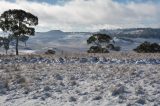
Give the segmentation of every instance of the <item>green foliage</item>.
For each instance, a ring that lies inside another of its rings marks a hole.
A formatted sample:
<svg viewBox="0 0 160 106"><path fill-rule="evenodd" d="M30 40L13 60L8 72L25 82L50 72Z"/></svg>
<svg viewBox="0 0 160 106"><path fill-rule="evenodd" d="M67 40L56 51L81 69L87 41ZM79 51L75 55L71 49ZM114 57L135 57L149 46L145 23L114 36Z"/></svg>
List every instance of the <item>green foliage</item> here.
<svg viewBox="0 0 160 106"><path fill-rule="evenodd" d="M88 38L87 43L90 44L101 45L101 43L109 43L111 39L112 41L112 39L109 35L103 34L97 33L99 34L94 34L90 37Z"/></svg>
<svg viewBox="0 0 160 106"><path fill-rule="evenodd" d="M18 36L22 36L26 34L29 35L34 35L34 28L30 27L29 27L26 25L33 26L34 26L38 24L38 18L30 13L26 12L22 10L18 10L15 9L6 11L2 14L1 14L0 18L1 22L1 27L3 31L9 31L14 33L14 35Z"/></svg>
<svg viewBox="0 0 160 106"><path fill-rule="evenodd" d="M95 36L92 36L88 38L87 43L90 44L94 42L96 42L96 40L97 40Z"/></svg>
<svg viewBox="0 0 160 106"><path fill-rule="evenodd" d="M23 11L25 10L20 10L15 9L6 11L5 12L1 14L0 19L0 28L5 32L10 32L13 34L10 34L10 38L15 38L16 40L16 53L18 56L18 42L20 38L21 37L27 35L34 35L35 33L35 29L31 26L35 26L38 25L38 17L35 16L28 12Z"/></svg>
<svg viewBox="0 0 160 106"><path fill-rule="evenodd" d="M145 42L141 44L136 48L133 50L139 53L160 53L160 45L156 43L152 43L148 42L145 41Z"/></svg>
<svg viewBox="0 0 160 106"><path fill-rule="evenodd" d="M109 53L108 49L97 46L91 46L89 50L86 52L91 53Z"/></svg>
<svg viewBox="0 0 160 106"><path fill-rule="evenodd" d="M108 53L109 52L107 44L108 45L112 39L109 35L103 34L97 33L99 34L94 34L90 37L87 39L87 44L88 44L92 45L88 51L86 52L91 53Z"/></svg>

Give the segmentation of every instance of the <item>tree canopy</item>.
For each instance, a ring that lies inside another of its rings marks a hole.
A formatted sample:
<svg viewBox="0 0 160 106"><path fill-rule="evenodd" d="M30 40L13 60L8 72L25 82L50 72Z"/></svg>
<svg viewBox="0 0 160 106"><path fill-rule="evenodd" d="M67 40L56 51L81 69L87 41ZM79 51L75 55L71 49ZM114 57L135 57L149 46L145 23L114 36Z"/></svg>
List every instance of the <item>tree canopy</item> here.
<svg viewBox="0 0 160 106"><path fill-rule="evenodd" d="M135 51L139 53L160 53L160 45L156 43L151 43L146 41L144 42L135 48L134 51Z"/></svg>
<svg viewBox="0 0 160 106"><path fill-rule="evenodd" d="M109 52L107 47L108 43L111 43L109 42L113 39L108 35L104 34L97 33L99 34L94 34L90 37L87 39L87 44L92 45L88 51L90 53L108 53Z"/></svg>
<svg viewBox="0 0 160 106"><path fill-rule="evenodd" d="M16 55L18 55L18 42L21 36L25 36L25 35L29 36L30 35L34 35L35 33L35 29L32 27L38 25L38 17L33 15L33 14L30 13L23 10L20 10L15 9L6 11L5 12L1 14L0 19L0 28L5 32L9 32L11 36L14 36L16 40Z"/></svg>
<svg viewBox="0 0 160 106"><path fill-rule="evenodd" d="M111 39L112 41L112 39L109 35L103 34L93 34L92 36L88 38L87 43L89 44L93 44L99 46L101 46L102 43L109 43Z"/></svg>

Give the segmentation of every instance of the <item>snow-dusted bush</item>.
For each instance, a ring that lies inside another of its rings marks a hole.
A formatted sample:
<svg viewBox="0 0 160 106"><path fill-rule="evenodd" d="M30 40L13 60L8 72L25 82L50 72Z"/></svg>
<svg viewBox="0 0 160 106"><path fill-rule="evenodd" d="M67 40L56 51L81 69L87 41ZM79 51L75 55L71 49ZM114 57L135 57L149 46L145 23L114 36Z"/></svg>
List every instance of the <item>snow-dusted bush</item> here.
<svg viewBox="0 0 160 106"><path fill-rule="evenodd" d="M160 45L156 43L145 42L141 44L136 48L133 50L139 53L160 53Z"/></svg>
<svg viewBox="0 0 160 106"><path fill-rule="evenodd" d="M54 54L57 53L53 50L48 50L44 53L47 54Z"/></svg>

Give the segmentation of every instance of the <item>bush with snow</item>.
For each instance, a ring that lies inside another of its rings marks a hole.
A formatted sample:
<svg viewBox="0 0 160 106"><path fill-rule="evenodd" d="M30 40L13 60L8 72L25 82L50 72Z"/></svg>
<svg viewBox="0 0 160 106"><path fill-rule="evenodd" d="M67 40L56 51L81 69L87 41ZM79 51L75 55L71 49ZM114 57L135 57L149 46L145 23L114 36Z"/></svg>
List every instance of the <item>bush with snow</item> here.
<svg viewBox="0 0 160 106"><path fill-rule="evenodd" d="M160 53L160 45L156 43L145 42L141 44L136 48L133 50L139 53Z"/></svg>

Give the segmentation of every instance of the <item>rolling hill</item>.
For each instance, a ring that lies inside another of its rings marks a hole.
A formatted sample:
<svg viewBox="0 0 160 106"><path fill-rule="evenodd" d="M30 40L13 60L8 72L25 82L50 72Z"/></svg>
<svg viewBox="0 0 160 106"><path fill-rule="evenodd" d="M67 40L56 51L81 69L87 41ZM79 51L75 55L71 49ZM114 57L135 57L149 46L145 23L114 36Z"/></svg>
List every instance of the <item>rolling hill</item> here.
<svg viewBox="0 0 160 106"><path fill-rule="evenodd" d="M94 33L104 33L109 35L112 36L116 44L117 45L122 47L122 51L130 51L141 43L145 41L155 42L160 43L160 29L144 28L133 28L129 29L124 29L106 30L104 29L97 32L64 32L60 30L53 30L46 32L37 32L36 31L35 36L31 36L29 40L27 41L28 47L29 48L25 48L23 43L20 44L20 49L29 50L27 49L34 50L45 50L55 48L66 51L86 51L88 48L89 47L86 42L87 38L93 34ZM0 34L2 35L2 31Z"/></svg>

